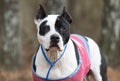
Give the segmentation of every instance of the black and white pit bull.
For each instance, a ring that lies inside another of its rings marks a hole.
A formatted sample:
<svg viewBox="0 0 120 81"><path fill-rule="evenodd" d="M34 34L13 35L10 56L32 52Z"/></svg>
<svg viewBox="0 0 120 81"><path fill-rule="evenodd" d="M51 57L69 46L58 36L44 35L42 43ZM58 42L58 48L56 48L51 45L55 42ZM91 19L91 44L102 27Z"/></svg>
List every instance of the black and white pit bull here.
<svg viewBox="0 0 120 81"><path fill-rule="evenodd" d="M83 36L76 34L70 34L70 26L72 22L72 19L64 7L62 14L58 15L46 15L46 13L43 7L40 4L40 7L34 20L37 28L37 37L40 44L38 50L36 54L34 55L32 64L33 78L34 81L84 81L88 74L91 74L93 78L94 81L107 81L107 74L106 76L107 69L107 65L104 57L98 46L91 38L84 36Z"/></svg>

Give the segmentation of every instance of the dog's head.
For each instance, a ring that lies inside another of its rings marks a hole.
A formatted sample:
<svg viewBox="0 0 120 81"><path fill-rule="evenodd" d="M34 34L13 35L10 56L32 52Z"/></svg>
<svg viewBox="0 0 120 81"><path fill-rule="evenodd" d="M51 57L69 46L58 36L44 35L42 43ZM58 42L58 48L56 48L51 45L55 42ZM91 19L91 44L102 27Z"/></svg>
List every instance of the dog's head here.
<svg viewBox="0 0 120 81"><path fill-rule="evenodd" d="M46 13L43 7L40 4L40 7L34 20L37 27L37 35L39 43L48 51L49 50L52 48L54 48L60 51L63 50L64 45L68 42L70 34L70 30L69 30L71 22L72 22L72 20L70 16L65 9L64 7L63 11L61 15L46 15Z"/></svg>

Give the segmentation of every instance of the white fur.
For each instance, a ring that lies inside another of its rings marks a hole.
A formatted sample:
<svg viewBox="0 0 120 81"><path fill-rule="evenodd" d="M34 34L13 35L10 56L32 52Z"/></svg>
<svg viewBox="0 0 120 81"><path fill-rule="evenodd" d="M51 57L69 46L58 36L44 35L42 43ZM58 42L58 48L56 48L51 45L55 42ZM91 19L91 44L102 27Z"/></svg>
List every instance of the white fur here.
<svg viewBox="0 0 120 81"><path fill-rule="evenodd" d="M100 71L101 59L100 51L98 46L92 39L87 37L90 51L90 59L91 65L90 69L92 70L95 80L96 81L102 81L102 78L100 74Z"/></svg>

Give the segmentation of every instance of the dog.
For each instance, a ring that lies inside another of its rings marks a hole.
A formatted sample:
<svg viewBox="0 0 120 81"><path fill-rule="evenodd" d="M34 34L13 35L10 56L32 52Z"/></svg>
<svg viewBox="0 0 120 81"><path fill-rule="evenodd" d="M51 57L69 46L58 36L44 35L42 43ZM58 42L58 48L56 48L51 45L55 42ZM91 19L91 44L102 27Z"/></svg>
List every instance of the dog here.
<svg viewBox="0 0 120 81"><path fill-rule="evenodd" d="M72 22L72 19L64 6L62 14L58 15L47 15L43 7L43 6L40 5L40 7L38 11L34 20L35 23L37 28L37 38L40 44L40 45L36 54L34 55L32 64L33 78L34 81L83 81L90 74L93 78L94 81L107 81L107 64L105 59L101 51L98 46L92 39L88 37L75 34L70 34L70 26ZM78 52L79 50L83 52ZM80 40L80 44L79 42ZM83 46L82 44L83 42ZM82 58L82 62L81 60Z"/></svg>

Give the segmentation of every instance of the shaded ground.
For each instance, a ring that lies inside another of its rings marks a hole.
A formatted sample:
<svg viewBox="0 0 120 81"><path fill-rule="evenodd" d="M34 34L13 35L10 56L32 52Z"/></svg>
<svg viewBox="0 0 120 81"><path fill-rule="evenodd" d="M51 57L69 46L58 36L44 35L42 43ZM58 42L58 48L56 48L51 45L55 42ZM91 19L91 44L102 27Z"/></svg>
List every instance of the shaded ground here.
<svg viewBox="0 0 120 81"><path fill-rule="evenodd" d="M32 66L27 66L18 70L8 71L7 71L3 69L0 70L0 81L32 81L31 67ZM120 81L120 70L115 70L111 68L108 68L108 81Z"/></svg>
<svg viewBox="0 0 120 81"><path fill-rule="evenodd" d="M118 70L116 69L108 68L108 81L120 81L120 69Z"/></svg>
<svg viewBox="0 0 120 81"><path fill-rule="evenodd" d="M32 79L31 68L25 67L27 68L22 68L18 70L8 71L2 69L1 71L0 69L0 81L32 81Z"/></svg>

